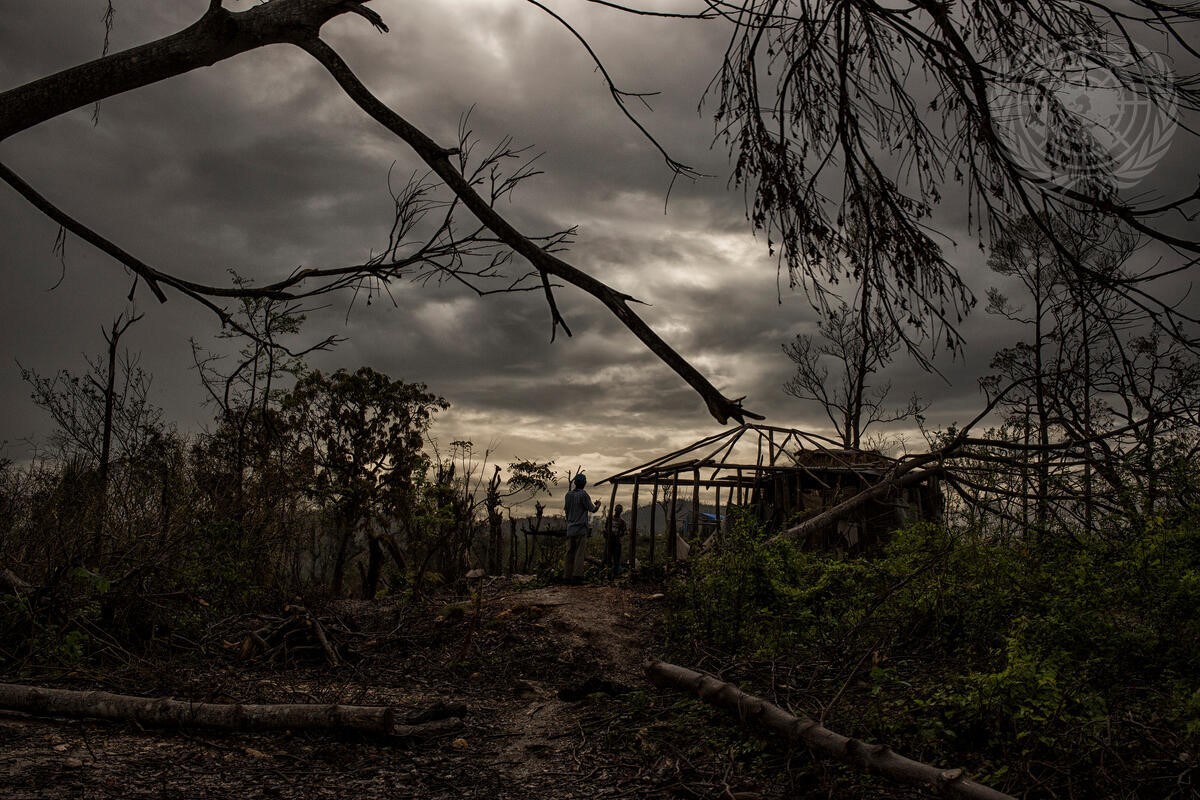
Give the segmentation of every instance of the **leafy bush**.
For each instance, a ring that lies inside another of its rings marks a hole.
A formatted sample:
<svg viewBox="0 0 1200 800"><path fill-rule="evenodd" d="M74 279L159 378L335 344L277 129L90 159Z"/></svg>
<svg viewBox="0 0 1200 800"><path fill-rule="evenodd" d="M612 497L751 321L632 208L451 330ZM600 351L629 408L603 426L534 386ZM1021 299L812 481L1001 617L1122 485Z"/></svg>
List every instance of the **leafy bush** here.
<svg viewBox="0 0 1200 800"><path fill-rule="evenodd" d="M739 515L713 546L696 557L685 575L676 580L666 628L677 644L700 643L731 653L743 651L765 654L775 653L811 622L811 614L802 610L799 571L804 567L799 554L787 541L771 542L749 515Z"/></svg>
<svg viewBox="0 0 1200 800"><path fill-rule="evenodd" d="M1091 797L1133 792L1139 781L1155 781L1184 754L1197 753L1200 739L1200 531L1193 522L1130 530L1124 539L1086 542L995 540L978 531L953 531L922 524L896 533L883 551L868 559L800 551L784 541L769 541L749 520L740 519L712 551L699 555L672 590L671 640L684 660L717 650L736 660L772 668L749 672L747 681L770 679L775 692L780 668L808 664L810 692L791 699L799 707L812 706L813 693L838 706L832 725L936 763L965 763L987 778L1017 791L1039 781L1046 796Z"/></svg>

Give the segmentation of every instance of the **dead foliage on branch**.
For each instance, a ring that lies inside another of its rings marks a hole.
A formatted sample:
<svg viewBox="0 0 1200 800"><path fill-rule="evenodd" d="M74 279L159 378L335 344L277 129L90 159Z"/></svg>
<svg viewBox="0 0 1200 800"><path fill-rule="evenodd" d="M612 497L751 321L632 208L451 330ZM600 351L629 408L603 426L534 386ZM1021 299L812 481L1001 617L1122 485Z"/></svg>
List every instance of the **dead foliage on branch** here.
<svg viewBox="0 0 1200 800"><path fill-rule="evenodd" d="M285 616L268 619L267 624L246 634L240 646L240 656L244 659L254 659L272 663L291 663L297 661L321 660L331 667L339 666L344 659L331 641L325 627L317 616L304 606L288 605L284 607Z"/></svg>

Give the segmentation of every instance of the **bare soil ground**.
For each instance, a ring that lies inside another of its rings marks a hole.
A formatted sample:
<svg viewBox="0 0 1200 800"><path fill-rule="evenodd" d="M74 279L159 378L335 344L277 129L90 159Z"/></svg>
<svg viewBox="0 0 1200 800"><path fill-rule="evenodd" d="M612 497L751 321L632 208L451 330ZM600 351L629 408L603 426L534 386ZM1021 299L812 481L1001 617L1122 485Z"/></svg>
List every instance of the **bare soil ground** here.
<svg viewBox="0 0 1200 800"><path fill-rule="evenodd" d="M225 733L139 729L135 725L83 720L50 720L0 713L0 798L19 800L74 798L437 798L641 798L902 797L870 790L813 764L807 753L753 739L721 714L691 700L651 689L641 676L641 664L658 653L654 641L663 603L655 588L606 585L544 586L493 578L474 599L432 606L346 601L321 611L329 635L349 662L332 669L313 655L311 663L268 663L240 658L239 641L260 622L248 617L224 621L198 647L180 648L177 658L131 659L104 672L0 679L215 702L331 702L392 705L418 713L441 701L466 704L462 727L445 736L415 741L388 741L310 733Z"/></svg>
<svg viewBox="0 0 1200 800"><path fill-rule="evenodd" d="M501 580L488 584L481 600L414 612L411 607L345 602L329 613L345 627L338 646L359 653L358 663L334 669L318 665L264 665L239 661L234 647L221 647L163 663L135 662L102 678L74 673L48 683L76 688L100 688L142 695L168 695L210 701L387 703L418 711L440 701L465 702L468 709L460 731L432 740L401 743L303 734L224 734L152 730L96 721L36 719L13 714L0 716L0 796L7 798L274 797L426 797L430 798L585 797L629 795L632 774L606 759L588 719L611 697L636 687L657 608L646 592L610 586L555 586L526 589ZM236 644L237 622L227 632Z"/></svg>

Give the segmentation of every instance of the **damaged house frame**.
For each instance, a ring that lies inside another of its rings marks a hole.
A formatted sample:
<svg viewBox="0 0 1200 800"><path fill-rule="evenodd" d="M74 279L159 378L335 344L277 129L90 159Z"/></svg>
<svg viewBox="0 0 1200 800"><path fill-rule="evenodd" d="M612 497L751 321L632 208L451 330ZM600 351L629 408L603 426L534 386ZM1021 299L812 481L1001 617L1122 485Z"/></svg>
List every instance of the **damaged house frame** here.
<svg viewBox="0 0 1200 800"><path fill-rule="evenodd" d="M805 549L838 550L854 553L871 551L893 531L915 521L943 521L945 505L938 470L929 470L901 482L889 481L900 461L875 451L847 449L834 440L795 429L759 424L743 424L599 481L596 485L612 486L604 525L611 530L613 510L623 489L630 491L627 561L636 553L639 534L648 536L648 563L654 564L658 555L658 507L663 508L663 559L685 558L690 543L699 544L719 535L736 509L752 514L769 534L798 533ZM844 514L830 515L828 511L867 491L871 496ZM639 519L640 507L649 498L650 520Z"/></svg>

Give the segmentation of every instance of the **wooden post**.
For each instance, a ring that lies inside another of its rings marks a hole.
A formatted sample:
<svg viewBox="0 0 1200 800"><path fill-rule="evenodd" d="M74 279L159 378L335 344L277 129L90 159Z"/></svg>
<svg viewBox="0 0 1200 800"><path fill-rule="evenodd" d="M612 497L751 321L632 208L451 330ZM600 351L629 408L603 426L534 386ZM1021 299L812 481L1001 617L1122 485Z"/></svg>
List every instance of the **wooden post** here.
<svg viewBox="0 0 1200 800"><path fill-rule="evenodd" d="M786 526L791 524L792 508L791 486L790 475L784 474L779 477L779 484L782 496L779 500L783 514L783 524Z"/></svg>
<svg viewBox="0 0 1200 800"><path fill-rule="evenodd" d="M659 483L656 477L652 491L651 516L649 534L649 545L648 560L650 565L653 566L655 561L656 533L656 523Z"/></svg>
<svg viewBox="0 0 1200 800"><path fill-rule="evenodd" d="M618 486L617 482L613 481L612 492L611 490L608 511L606 517L606 523L603 540L602 563L603 564L609 553L608 543L609 537L613 535L613 523L615 508L615 502ZM613 564L608 567L612 570L612 575L615 575L618 565Z"/></svg>
<svg viewBox="0 0 1200 800"><path fill-rule="evenodd" d="M765 522L764 518L765 510L765 501L763 489L763 478L761 469L757 469L755 475L755 479L754 490L757 502L757 518L760 523Z"/></svg>
<svg viewBox="0 0 1200 800"><path fill-rule="evenodd" d="M699 545L700 515L700 503L699 499L700 483L701 478L699 468L693 470L693 477L695 481L692 500L692 528L691 533L696 544Z"/></svg>
<svg viewBox="0 0 1200 800"><path fill-rule="evenodd" d="M721 525L721 529L725 531L731 523L731 518L733 502L733 491L731 488L727 501L724 519ZM740 481L740 469L739 472L739 483L738 492L740 497L741 492Z"/></svg>
<svg viewBox="0 0 1200 800"><path fill-rule="evenodd" d="M637 533L638 513L639 481L635 479L632 492L632 504L631 517L629 529L629 545L628 564L631 573L634 568L636 563Z"/></svg>
<svg viewBox="0 0 1200 800"><path fill-rule="evenodd" d="M510 516L509 519L510 534L508 568L508 574L511 576L516 570L518 545L517 530L517 523L515 519Z"/></svg>
<svg viewBox="0 0 1200 800"><path fill-rule="evenodd" d="M715 490L715 506L714 504L715 520L714 533L717 538L718 543L721 538L721 532L723 524L724 515L722 514L721 501L721 491L719 483Z"/></svg>
<svg viewBox="0 0 1200 800"><path fill-rule="evenodd" d="M669 525L667 535L667 548L668 552L667 557L668 561L675 561L677 554L677 506L678 484L679 475L676 471L673 480L671 494L671 504L669 516Z"/></svg>

